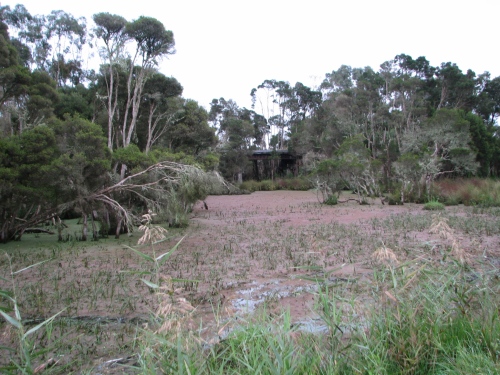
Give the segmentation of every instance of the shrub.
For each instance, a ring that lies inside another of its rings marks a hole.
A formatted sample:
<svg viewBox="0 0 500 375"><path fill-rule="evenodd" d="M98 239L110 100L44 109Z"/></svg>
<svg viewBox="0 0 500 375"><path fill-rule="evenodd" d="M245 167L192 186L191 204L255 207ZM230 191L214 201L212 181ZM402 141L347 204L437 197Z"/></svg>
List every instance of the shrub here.
<svg viewBox="0 0 500 375"><path fill-rule="evenodd" d="M425 210L443 210L445 209L445 205L438 201L433 200L426 203L423 208Z"/></svg>
<svg viewBox="0 0 500 375"><path fill-rule="evenodd" d="M337 196L335 195L330 195L324 202L324 204L329 205L336 205L338 202Z"/></svg>
<svg viewBox="0 0 500 375"><path fill-rule="evenodd" d="M444 204L447 206L455 206L461 203L458 197L454 196L448 196L444 202Z"/></svg>
<svg viewBox="0 0 500 375"><path fill-rule="evenodd" d="M313 188L312 182L303 177L295 177L291 178L277 179L275 182L276 189L283 190L297 190L305 191Z"/></svg>
<svg viewBox="0 0 500 375"><path fill-rule="evenodd" d="M289 180L289 189L292 190L300 190L305 191L313 188L313 186L312 182L302 177L298 177Z"/></svg>
<svg viewBox="0 0 500 375"><path fill-rule="evenodd" d="M251 192L261 190L261 187L259 182L254 180L247 180L249 181L245 181L240 185L240 189L243 190L245 190Z"/></svg>
<svg viewBox="0 0 500 375"><path fill-rule="evenodd" d="M276 190L276 187L272 180L264 180L260 182L260 190L265 191L271 191Z"/></svg>
<svg viewBox="0 0 500 375"><path fill-rule="evenodd" d="M310 181L302 177L298 177L296 178L278 179L273 182L272 180L266 180L260 181L251 180L245 181L240 185L240 189L248 192L261 191L286 190L298 190L305 191L310 189L313 187Z"/></svg>

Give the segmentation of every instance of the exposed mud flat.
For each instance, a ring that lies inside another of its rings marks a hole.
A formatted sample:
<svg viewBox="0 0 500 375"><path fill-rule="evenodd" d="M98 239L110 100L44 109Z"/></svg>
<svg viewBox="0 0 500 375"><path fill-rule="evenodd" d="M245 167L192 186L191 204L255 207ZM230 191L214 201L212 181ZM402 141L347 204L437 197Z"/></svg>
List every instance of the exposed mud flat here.
<svg viewBox="0 0 500 375"><path fill-rule="evenodd" d="M81 245L61 246L24 254L13 260L17 269L48 259L46 263L16 276L23 318L35 322L65 309L60 319L61 333L68 328L81 341L79 349L83 353L89 353L88 346L92 347L91 357L95 359L95 366L113 366L120 361L134 362L129 340L154 317L161 299L140 280L153 266L132 251L130 246L154 257L169 251L183 238L177 249L159 271L162 277L185 280L174 283L174 298L183 298L195 308L182 327L199 336L208 346L216 343L234 329L262 312L272 316L287 312L294 328L306 332L321 334L331 329L321 315L320 293L339 294L344 298L338 305L346 315L357 319L343 321L336 328L347 334L356 329L364 329L365 316L373 301L374 294L383 296L383 291L373 290L374 272L382 265L374 255L380 248L390 250L398 264L420 265L428 261L448 262L451 243L430 230L435 213L424 211L422 205L387 206L378 199L370 200L367 206L351 201L333 206L320 205L314 191L273 191L237 196L209 196L206 200L208 211L201 202L194 207L188 228L171 230L172 239L152 246L136 246L141 232L117 241L105 240ZM473 282L475 269L500 266L500 217L470 207L453 206L441 213L453 230L454 239L467 254ZM0 345L11 345L12 333L6 329L0 333ZM3 278L9 279L10 269L5 258L0 263ZM167 292L163 298L171 298Z"/></svg>

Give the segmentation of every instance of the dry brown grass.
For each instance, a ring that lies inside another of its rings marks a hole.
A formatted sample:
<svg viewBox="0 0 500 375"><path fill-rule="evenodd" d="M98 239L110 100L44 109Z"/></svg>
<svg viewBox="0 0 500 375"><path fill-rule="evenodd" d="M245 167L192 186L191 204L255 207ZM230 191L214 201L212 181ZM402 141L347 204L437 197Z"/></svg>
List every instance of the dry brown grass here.
<svg viewBox="0 0 500 375"><path fill-rule="evenodd" d="M434 234L438 234L442 239L446 239L451 241L456 240L452 229L448 224L448 219L439 214L434 214L432 217L432 223L428 233Z"/></svg>
<svg viewBox="0 0 500 375"><path fill-rule="evenodd" d="M388 265L389 264L397 264L398 262L397 256L393 250L383 245L375 250L371 255L372 259L375 263Z"/></svg>
<svg viewBox="0 0 500 375"><path fill-rule="evenodd" d="M152 225L153 216L157 215L150 212L142 216L142 222L138 229L139 231L144 232L143 236L138 240L138 245L153 244L160 241L165 239L168 232L168 230L160 226Z"/></svg>
<svg viewBox="0 0 500 375"><path fill-rule="evenodd" d="M437 234L443 239L447 241L451 246L450 255L457 260L462 264L468 263L472 257L462 247L459 242L452 228L448 224L448 219L444 217L440 214L435 214L432 219L432 223L428 233Z"/></svg>

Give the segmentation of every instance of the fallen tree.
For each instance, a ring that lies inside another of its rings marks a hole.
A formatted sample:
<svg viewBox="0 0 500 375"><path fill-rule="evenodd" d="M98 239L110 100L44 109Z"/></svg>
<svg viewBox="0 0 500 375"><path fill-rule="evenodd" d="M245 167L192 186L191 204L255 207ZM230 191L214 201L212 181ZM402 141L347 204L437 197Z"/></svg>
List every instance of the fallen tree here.
<svg viewBox="0 0 500 375"><path fill-rule="evenodd" d="M228 193L232 188L215 172L208 173L197 167L174 162L164 161L152 165L109 185L87 193L85 189L80 189L80 194L75 199L55 205L48 203L26 210L21 220L16 220L16 216L12 215L1 221L0 239L3 243L12 240L21 240L23 234L33 230L37 225L61 216L66 212L73 210L80 212L82 219L82 240L86 240L88 236L88 218L92 219L92 235L96 236L97 231L94 224L93 211L105 211L116 218L118 222L116 236L119 236L121 227L132 232L134 224L138 222L139 210L145 211L150 210L163 214L163 218L182 213L187 214L197 200L204 200L209 193L217 194ZM181 209L180 213L175 211Z"/></svg>

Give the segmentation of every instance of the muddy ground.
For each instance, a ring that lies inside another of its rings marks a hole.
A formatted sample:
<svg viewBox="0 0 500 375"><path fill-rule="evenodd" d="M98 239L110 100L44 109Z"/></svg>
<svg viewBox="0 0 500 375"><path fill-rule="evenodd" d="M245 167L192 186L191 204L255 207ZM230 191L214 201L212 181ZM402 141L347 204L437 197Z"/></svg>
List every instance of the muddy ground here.
<svg viewBox="0 0 500 375"><path fill-rule="evenodd" d="M0 289L11 290L14 284L20 308L27 326L65 309L55 331L69 338L71 342L58 347L57 351L66 351L79 358L64 359L68 368L95 366L110 359L134 354L131 342L138 329L144 327L162 304L157 295L139 279L154 281L154 276L143 273L154 270L153 264L134 252L131 247L151 256L165 253L183 238L175 252L159 270L164 280L178 279L164 298L183 299L195 309L181 323L209 344L220 339L237 323L265 307L267 314L279 314L286 309L297 328L319 333L325 328L318 313L316 293L319 284L342 289L343 296L349 296L352 308L362 310L369 307L374 290L370 289L374 270L387 264L402 265L428 261L440 262L467 261L474 270L485 266L500 267L500 212L461 206L448 207L440 214L451 231L447 236L430 231L436 212L423 211L423 205L388 206L378 199L370 200L368 205L359 205L350 194L343 194L338 205L328 206L320 204L314 191L274 191L232 196L209 196L206 200L207 210L202 202L195 205L188 228L169 230L170 239L154 245L138 246L137 242L143 233L136 232L132 237L123 237L119 240L104 239L94 243L78 243L58 244L41 236L25 239L35 245L30 249L14 244L4 247L9 256L0 258ZM13 345L16 333L4 323L0 328L0 345ZM44 260L49 261L15 275L11 284L11 272ZM2 351L3 363L8 358ZM40 340L49 340L41 334Z"/></svg>
<svg viewBox="0 0 500 375"><path fill-rule="evenodd" d="M430 233L434 212L424 211L423 205L411 204L389 206L378 199L369 199L369 205L359 205L351 194L343 194L338 205L328 206L319 204L315 191L271 191L242 196L210 196L206 201L209 209L205 210L202 204L196 206L191 220L192 224L188 235L181 247L201 252L200 258L207 264L222 262L222 272L216 276L225 311L230 315L252 311L264 301L271 301L276 308L289 310L293 321L302 322L317 317L314 306L314 291L319 281L333 284L370 282L374 267L381 266L376 251L382 248L390 249L397 257L396 264L421 259L440 258L452 247L452 242L436 233ZM457 206L448 208L440 214L455 228L453 235L467 255L470 264L487 259L497 262L500 255L500 238L494 224L499 221L489 221L485 215L472 213L472 207ZM478 227L463 230L466 222L475 218ZM213 253L226 252L227 256L219 257ZM213 280L207 280L209 285L213 285Z"/></svg>

